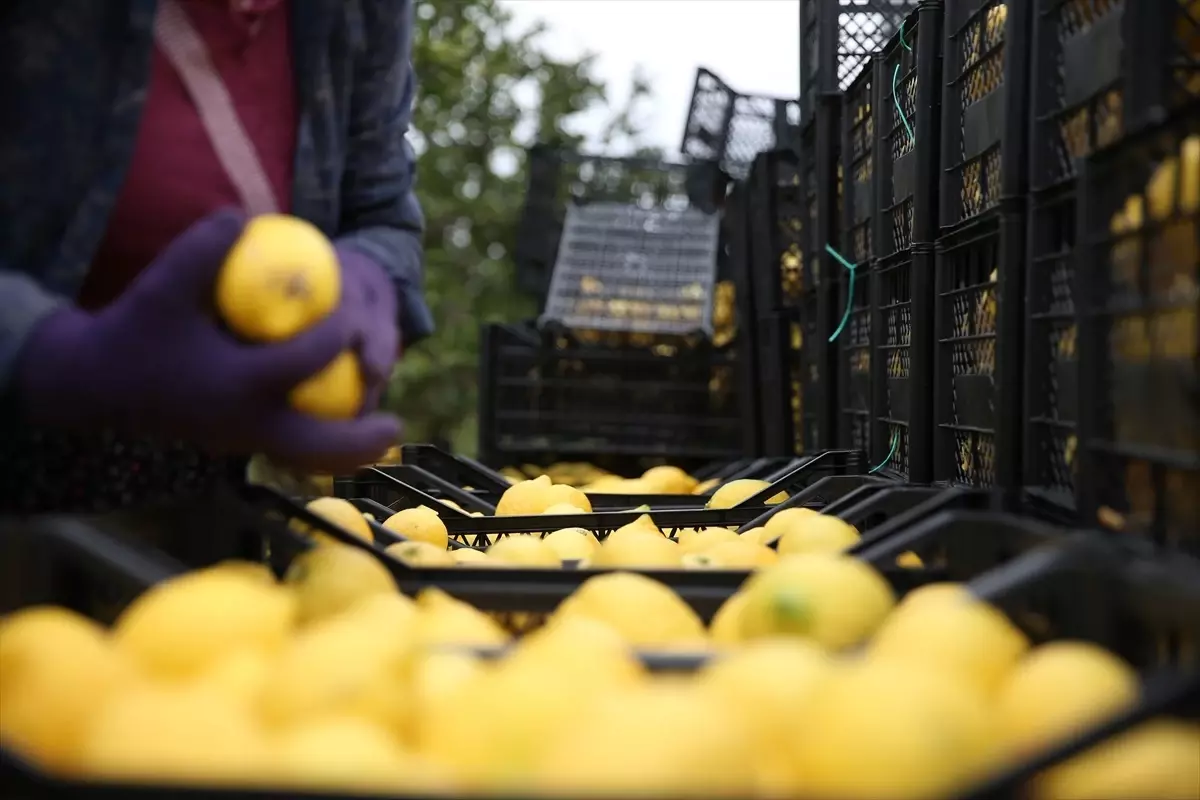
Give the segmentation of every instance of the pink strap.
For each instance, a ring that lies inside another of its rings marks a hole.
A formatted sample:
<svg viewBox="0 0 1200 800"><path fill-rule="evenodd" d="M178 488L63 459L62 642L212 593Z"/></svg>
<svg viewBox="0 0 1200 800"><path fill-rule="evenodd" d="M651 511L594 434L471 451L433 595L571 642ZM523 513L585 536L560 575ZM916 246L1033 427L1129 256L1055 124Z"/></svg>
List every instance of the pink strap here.
<svg viewBox="0 0 1200 800"><path fill-rule="evenodd" d="M154 34L158 46L177 71L198 111L200 119L221 164L239 195L246 212L252 215L277 212L280 207L255 148L239 117L229 92L210 58L207 46L176 0L160 0L155 20Z"/></svg>

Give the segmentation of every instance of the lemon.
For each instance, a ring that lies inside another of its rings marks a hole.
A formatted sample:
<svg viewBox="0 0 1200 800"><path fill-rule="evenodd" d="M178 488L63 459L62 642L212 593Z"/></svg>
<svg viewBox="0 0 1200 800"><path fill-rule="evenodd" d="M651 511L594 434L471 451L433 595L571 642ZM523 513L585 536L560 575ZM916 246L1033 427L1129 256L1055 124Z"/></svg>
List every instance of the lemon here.
<svg viewBox="0 0 1200 800"><path fill-rule="evenodd" d="M490 546L486 552L490 561L498 565L557 568L562 566L561 561L555 550L539 537L525 534L503 537Z"/></svg>
<svg viewBox="0 0 1200 800"><path fill-rule="evenodd" d="M273 728L282 729L329 717L352 716L380 724L397 735L406 735L411 721L411 696L408 682L415 639L411 637L381 635L371 626L340 619L319 624L299 634L274 662L262 689L259 706L264 721Z"/></svg>
<svg viewBox="0 0 1200 800"><path fill-rule="evenodd" d="M554 796L637 797L746 797L755 793L754 752L740 717L725 701L686 682L659 680L604 693L579 710L547 745L533 774L533 784Z"/></svg>
<svg viewBox="0 0 1200 800"><path fill-rule="evenodd" d="M987 739L987 708L980 697L954 680L944 680L906 664L867 661L847 664L823 681L806 705L807 713L790 743L793 786L802 787L805 795L833 799L875 797L899 800L952 796L980 775Z"/></svg>
<svg viewBox="0 0 1200 800"><path fill-rule="evenodd" d="M859 533L855 527L838 518L822 514L812 514L803 519L795 520L779 538L777 548L781 555L812 553L839 553L856 544L860 539Z"/></svg>
<svg viewBox="0 0 1200 800"><path fill-rule="evenodd" d="M689 646L703 643L707 637L704 625L695 611L666 586L644 575L626 572L615 572L589 578L564 601L555 612L556 617L580 616L606 623L633 646Z"/></svg>
<svg viewBox="0 0 1200 800"><path fill-rule="evenodd" d="M463 513L468 513L460 505L455 502L451 500L443 500L438 501L443 505Z"/></svg>
<svg viewBox="0 0 1200 800"><path fill-rule="evenodd" d="M407 637L414 631L419 614L417 604L405 595L397 593L378 593L362 598L349 607L338 619L349 623L368 627L379 635Z"/></svg>
<svg viewBox="0 0 1200 800"><path fill-rule="evenodd" d="M692 491L692 495L702 495L718 486L720 483L719 479L710 479L702 482Z"/></svg>
<svg viewBox="0 0 1200 800"><path fill-rule="evenodd" d="M608 537L610 539L619 534L623 535L628 532L637 532L650 533L661 537L665 537L665 535L654 522L652 518L649 514L642 514L632 522L618 528Z"/></svg>
<svg viewBox="0 0 1200 800"><path fill-rule="evenodd" d="M1002 612L989 605L953 588L945 588L908 601L883 624L870 645L872 656L903 661L943 673L952 674L970 682L987 696L992 696L1029 647L1029 640Z"/></svg>
<svg viewBox="0 0 1200 800"><path fill-rule="evenodd" d="M291 564L285 576L285 581L294 591L298 604L299 618L302 623L309 623L340 614L362 599L378 593L396 593L398 589L394 579L386 567L368 552L355 547L340 545L320 545L296 557Z"/></svg>
<svg viewBox="0 0 1200 800"><path fill-rule="evenodd" d="M536 515L543 513L546 509L559 504L568 504L588 513L592 512L592 507L585 493L574 487L563 484L554 484L548 475L542 475L535 479L520 482L509 487L502 495L496 507L495 516Z"/></svg>
<svg viewBox="0 0 1200 800"><path fill-rule="evenodd" d="M756 527L740 534L741 539L756 544L767 545L771 542L768 538L768 533L765 527Z"/></svg>
<svg viewBox="0 0 1200 800"><path fill-rule="evenodd" d="M1034 796L1040 800L1121 800L1125 798L1145 798L1149 800L1193 800L1200 785L1200 724L1162 719L1150 721L1111 739L1041 775L1034 783Z"/></svg>
<svg viewBox="0 0 1200 800"><path fill-rule="evenodd" d="M697 480L678 467L667 465L651 467L642 474L641 479L654 493L667 494L689 494L699 485Z"/></svg>
<svg viewBox="0 0 1200 800"><path fill-rule="evenodd" d="M602 542L590 561L590 566L597 569L620 568L673 568L681 566L682 550L677 543L659 534L627 527L613 532L609 537Z"/></svg>
<svg viewBox="0 0 1200 800"><path fill-rule="evenodd" d="M908 569L915 569L922 568L924 564L921 558L915 552L909 551L902 554L896 558L895 562L897 566Z"/></svg>
<svg viewBox="0 0 1200 800"><path fill-rule="evenodd" d="M771 565L779 559L776 552L767 546L740 539L735 540L723 542L707 549L704 553L718 568L744 570L752 570Z"/></svg>
<svg viewBox="0 0 1200 800"><path fill-rule="evenodd" d="M724 647L735 645L741 641L741 614L746 603L747 595L739 591L723 602L714 616L710 624L710 635L714 644Z"/></svg>
<svg viewBox="0 0 1200 800"><path fill-rule="evenodd" d="M874 632L893 608L895 600L891 587L872 567L856 559L834 554L813 554L785 557L751 577L741 590L747 595L742 611L740 635L746 639L788 636L807 638L827 647L837 649L859 644Z"/></svg>
<svg viewBox="0 0 1200 800"><path fill-rule="evenodd" d="M427 588L418 593L417 600L420 611L417 638L425 646L449 645L487 647L500 646L508 643L510 636L501 626L488 616L469 604L459 600L436 588Z"/></svg>
<svg viewBox="0 0 1200 800"><path fill-rule="evenodd" d="M336 526L368 542L374 542L373 531L362 513L351 503L344 499L333 497L320 497L309 502L306 507L309 511ZM293 528L302 533L309 533L308 527L294 522ZM320 535L322 541L336 541L331 537Z"/></svg>
<svg viewBox="0 0 1200 800"><path fill-rule="evenodd" d="M600 546L594 534L585 528L574 527L560 529L549 534L543 540L547 546L551 548L561 561L591 559Z"/></svg>
<svg viewBox="0 0 1200 800"><path fill-rule="evenodd" d="M331 313L340 302L342 286L340 265L331 243L317 227L299 218L280 214L265 214L253 218L230 250L218 275L215 288L216 306L225 321L235 333L254 342L277 342L287 340L312 327Z"/></svg>
<svg viewBox="0 0 1200 800"><path fill-rule="evenodd" d="M414 745L419 749L425 750L424 744L429 726L443 714L443 709L449 705L457 702L464 688L490 666L473 654L459 650L426 650L416 654L411 679L414 727L412 732Z"/></svg>
<svg viewBox="0 0 1200 800"><path fill-rule="evenodd" d="M748 498L769 487L770 483L766 481L751 479L738 479L721 485L713 494L707 504L707 508L720 509L727 509L738 505ZM787 492L780 492L765 501L765 505L772 505L782 502L788 498Z"/></svg>
<svg viewBox="0 0 1200 800"><path fill-rule="evenodd" d="M457 548L449 551L455 564L460 565L485 565L489 560L486 554L482 551L470 548Z"/></svg>
<svg viewBox="0 0 1200 800"><path fill-rule="evenodd" d="M301 790L403 794L422 785L419 761L405 751L385 728L359 718L343 717L313 721L281 734L273 749L272 785Z"/></svg>
<svg viewBox="0 0 1200 800"><path fill-rule="evenodd" d="M115 624L113 636L118 647L154 676L166 679L188 678L204 670L224 656L240 649L257 649L269 653L279 649L294 630L298 608L297 600L282 587L227 571L215 570L189 573L159 584L146 591L124 610Z"/></svg>
<svg viewBox="0 0 1200 800"><path fill-rule="evenodd" d="M549 666L580 689L612 684L628 684L647 678L647 672L622 636L608 624L591 618L576 615L556 617L541 628L523 637L506 660L510 664L520 665L527 663Z"/></svg>
<svg viewBox="0 0 1200 800"><path fill-rule="evenodd" d="M1121 711L1136 702L1139 694L1137 673L1121 659L1100 647L1086 642L1061 641L1043 645L1032 650L1008 675L997 696L997 716L1007 749L1015 758L1037 751Z"/></svg>
<svg viewBox="0 0 1200 800"><path fill-rule="evenodd" d="M545 509L542 513L544 515L574 515L586 513L583 509L575 505L568 503L557 503Z"/></svg>
<svg viewBox="0 0 1200 800"><path fill-rule="evenodd" d="M763 544L769 544L779 539L782 535L795 526L800 524L814 516L819 516L819 512L809 508L801 507L792 507L778 511L769 518L764 526L766 532Z"/></svg>
<svg viewBox="0 0 1200 800"><path fill-rule="evenodd" d="M297 385L288 393L289 403L298 412L323 420L349 420L357 416L362 409L365 395L365 387L360 363L356 354L348 350L339 354L316 374Z"/></svg>
<svg viewBox="0 0 1200 800"><path fill-rule="evenodd" d="M112 644L104 632L96 623L65 609L37 605L0 619L0 741L48 769L59 770L75 768L86 727L109 698L137 680L135 668Z"/></svg>
<svg viewBox="0 0 1200 800"><path fill-rule="evenodd" d="M726 528L718 527L706 527L698 529L683 529L677 534L683 553L687 554L704 552L718 544L739 540L738 534Z"/></svg>
<svg viewBox="0 0 1200 800"><path fill-rule="evenodd" d="M266 742L249 709L236 699L208 687L143 685L119 694L104 706L89 728L81 752L81 768L86 775L110 780L207 785L249 784L267 762Z"/></svg>
<svg viewBox="0 0 1200 800"><path fill-rule="evenodd" d="M392 544L385 548L385 552L411 567L443 567L452 566L457 563L454 556L447 550L424 541L405 541Z"/></svg>
<svg viewBox="0 0 1200 800"><path fill-rule="evenodd" d="M383 526L389 530L410 540L426 542L444 551L448 546L449 538L448 529L435 510L423 505L398 511L383 522Z"/></svg>
<svg viewBox="0 0 1200 800"><path fill-rule="evenodd" d="M271 659L260 650L240 650L228 654L217 661L196 680L197 685L216 690L225 696L241 702L248 708L253 708L264 685L271 668Z"/></svg>

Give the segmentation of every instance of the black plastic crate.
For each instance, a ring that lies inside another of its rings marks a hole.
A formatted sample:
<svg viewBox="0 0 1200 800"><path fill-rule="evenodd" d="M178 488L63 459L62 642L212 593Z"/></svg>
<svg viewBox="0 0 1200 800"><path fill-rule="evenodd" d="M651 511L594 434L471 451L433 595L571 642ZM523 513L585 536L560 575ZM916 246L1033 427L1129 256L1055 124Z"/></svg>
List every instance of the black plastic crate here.
<svg viewBox="0 0 1200 800"><path fill-rule="evenodd" d="M713 72L701 66L697 71L680 152L689 157L719 164L726 173L737 179L745 178L754 159L759 153L769 150L795 146L800 118L800 104L798 100L742 94L732 89Z"/></svg>
<svg viewBox="0 0 1200 800"><path fill-rule="evenodd" d="M877 126L881 140L879 161L879 222L877 248L878 258L906 252L916 243L930 243L937 239L943 46L943 3L924 2L902 21L900 30L887 44L878 58L881 62L879 112Z"/></svg>
<svg viewBox="0 0 1200 800"><path fill-rule="evenodd" d="M1029 217L1028 302L1026 327L1027 413L1023 442L1025 487L1043 498L1072 509L1075 504L1079 375L1076 345L1074 254L1077 243L1077 171L1081 160L1096 149L1108 146L1169 106L1200 94L1200 20L1188 18L1185 0L1128 4L1123 0L1038 0L1033 30L1035 51L1032 85L1033 121L1030 182L1032 193Z"/></svg>
<svg viewBox="0 0 1200 800"><path fill-rule="evenodd" d="M671 210L642 208L626 204L601 202L568 207L541 323L557 323L575 330L618 331L655 334L686 335L698 332L713 335L713 310L720 228L719 216L693 209Z"/></svg>
<svg viewBox="0 0 1200 800"><path fill-rule="evenodd" d="M715 162L672 163L650 158L620 158L585 154L538 144L526 153L527 182L523 208L513 248L518 287L539 299L545 297L558 252L567 210L571 206L599 202L626 204L649 210L657 209L679 211L691 208L712 212L719 208L726 192L726 181Z"/></svg>
<svg viewBox="0 0 1200 800"><path fill-rule="evenodd" d="M933 452L934 479L958 484L1009 489L1017 485L1020 469L1019 442L1022 423L1021 390L1023 300L1022 291L1025 216L1018 204L1016 208L995 208L942 236L937 243L935 275L934 429Z"/></svg>
<svg viewBox="0 0 1200 800"><path fill-rule="evenodd" d="M1194 103L1170 120L1098 153L1088 160L1081 182L1081 245L1076 252L1076 290L1079 301L1079 387L1081 513L1091 521L1106 507L1122 515L1104 514L1103 521L1200 554L1200 373L1197 369L1197 317L1200 307L1200 103Z"/></svg>
<svg viewBox="0 0 1200 800"><path fill-rule="evenodd" d="M769 456L805 453L808 443L819 439L814 423L815 415L805 403L806 389L814 382L805 380L801 355L804 342L803 326L798 312L784 312L763 316L757 321L759 378L756 382L759 394L758 418L760 422L762 453Z"/></svg>
<svg viewBox="0 0 1200 800"><path fill-rule="evenodd" d="M843 97L841 155L842 195L839 239L841 250L829 254L835 261L846 260L837 271L839 318L832 333L838 359L837 371L838 415L836 442L842 446L871 453L872 405L871 376L873 317L871 313L872 277L877 236L879 140L876 124L879 113L880 63L869 58Z"/></svg>
<svg viewBox="0 0 1200 800"><path fill-rule="evenodd" d="M690 344L611 347L585 344L567 335L539 334L522 325L484 325L481 349L479 453L486 464L510 463L514 454L551 454L560 461L582 458L595 462L602 455L663 459L675 463L737 458L754 442L752 416L743 413L746 384L734 348L714 348L701 341Z"/></svg>
<svg viewBox="0 0 1200 800"><path fill-rule="evenodd" d="M807 201L809 187L801 182L801 157L795 150L770 150L756 157L747 180L739 186L747 228L747 283L751 286L754 315L758 317L787 308L799 308L813 287L813 274L802 248L812 218L805 212L811 211ZM806 141L812 143L813 129L806 132Z"/></svg>
<svg viewBox="0 0 1200 800"><path fill-rule="evenodd" d="M919 0L800 0L800 32L801 122L807 124L815 113L818 97L823 94L846 90L858 75L867 60L897 32L901 21L907 13L918 5Z"/></svg>
<svg viewBox="0 0 1200 800"><path fill-rule="evenodd" d="M999 206L1002 199L1022 197L1027 186L1030 49L1029 43L1033 0L946 0L945 7L944 91L942 105L940 218L941 228L951 228Z"/></svg>

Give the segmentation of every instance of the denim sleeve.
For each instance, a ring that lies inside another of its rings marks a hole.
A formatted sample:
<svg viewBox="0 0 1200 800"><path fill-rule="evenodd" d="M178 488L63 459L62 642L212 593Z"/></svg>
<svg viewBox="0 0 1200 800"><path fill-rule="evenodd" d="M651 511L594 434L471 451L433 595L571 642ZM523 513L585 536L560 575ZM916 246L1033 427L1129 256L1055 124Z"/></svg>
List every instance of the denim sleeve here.
<svg viewBox="0 0 1200 800"><path fill-rule="evenodd" d="M424 217L414 194L415 154L406 137L411 120L415 83L412 67L413 5L410 0L362 3L364 45L356 60L354 85L350 102L350 131L343 184L339 242L350 244L378 261L391 275L397 289L403 343L407 346L433 332L434 324L423 295L423 247Z"/></svg>
<svg viewBox="0 0 1200 800"><path fill-rule="evenodd" d="M18 356L33 328L55 310L68 302L65 298L46 291L33 279L25 274L0 268L0 397L7 395L11 389Z"/></svg>

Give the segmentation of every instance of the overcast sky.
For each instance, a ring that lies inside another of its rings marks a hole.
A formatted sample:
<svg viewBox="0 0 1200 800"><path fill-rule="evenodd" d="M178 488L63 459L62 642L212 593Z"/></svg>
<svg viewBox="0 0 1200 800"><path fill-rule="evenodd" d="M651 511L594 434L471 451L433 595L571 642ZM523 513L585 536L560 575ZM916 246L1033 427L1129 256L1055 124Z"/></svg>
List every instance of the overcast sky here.
<svg viewBox="0 0 1200 800"><path fill-rule="evenodd" d="M588 49L599 54L596 73L619 91L624 93L638 65L650 79L655 97L643 116L650 144L678 151L696 69L704 65L738 92L790 98L798 95L799 3L795 0L500 0L514 13L519 29L543 20L551 27L543 42L553 56L573 55ZM582 132L595 135L602 123L602 114L581 118Z"/></svg>

